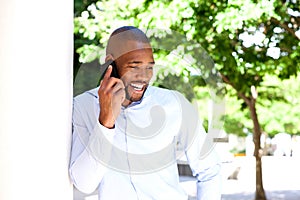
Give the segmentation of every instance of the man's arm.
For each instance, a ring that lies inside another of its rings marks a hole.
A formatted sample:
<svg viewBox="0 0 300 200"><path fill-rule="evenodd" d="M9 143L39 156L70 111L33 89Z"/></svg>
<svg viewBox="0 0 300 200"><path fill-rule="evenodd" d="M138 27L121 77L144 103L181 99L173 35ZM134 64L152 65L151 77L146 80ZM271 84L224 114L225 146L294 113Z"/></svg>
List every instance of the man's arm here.
<svg viewBox="0 0 300 200"><path fill-rule="evenodd" d="M120 114L122 102L125 100L125 87L121 79L113 77L110 77L110 76L112 72L112 66L110 65L107 70L101 83L98 91L100 110L98 121L104 126L108 128L113 128L115 124L115 122L119 114Z"/></svg>
<svg viewBox="0 0 300 200"><path fill-rule="evenodd" d="M114 129L108 129L102 126L98 121L97 114L96 116L86 114L95 112L92 110L83 110L76 100L74 100L73 119L73 131L72 144L71 157L69 171L71 179L76 188L81 191L85 193L92 193L98 186L101 181L103 176L105 173L107 168L103 165L107 160L110 156L111 146L108 145L112 143L107 141L112 139L114 135ZM93 105L92 102L87 102L85 103ZM89 106L92 108L94 106Z"/></svg>
<svg viewBox="0 0 300 200"><path fill-rule="evenodd" d="M199 115L196 108L187 101L182 95L178 95L180 101L182 113L182 125L180 129L179 140L180 145L185 149L185 153L189 164L193 173L193 175L197 177L197 200L221 200L221 173L220 175L221 164L220 160L213 147L214 143L210 143L213 145L204 145L206 141L207 135L205 130L199 118ZM206 148L204 152L203 145Z"/></svg>
<svg viewBox="0 0 300 200"><path fill-rule="evenodd" d="M203 151L202 147L205 140L207 134L205 132L204 128L199 124L197 130L196 128L197 133L192 143L188 148L186 152L187 159L192 170L193 174L197 179L197 200L221 200L221 173L220 175L221 167L221 163L219 158L213 148L207 151L207 154L203 155L199 152Z"/></svg>
<svg viewBox="0 0 300 200"><path fill-rule="evenodd" d="M125 94L123 82L119 79L110 76L113 67L109 66L98 90L98 94L99 108L94 107L94 99L82 95L77 102L74 98L73 113L73 133L72 150L70 168L70 176L75 186L81 191L87 193L93 192L99 184L106 170L104 165L108 164L110 159L114 133L114 127L115 121L119 114L120 113L121 105L125 98ZM98 109L100 109L99 114L96 114Z"/></svg>

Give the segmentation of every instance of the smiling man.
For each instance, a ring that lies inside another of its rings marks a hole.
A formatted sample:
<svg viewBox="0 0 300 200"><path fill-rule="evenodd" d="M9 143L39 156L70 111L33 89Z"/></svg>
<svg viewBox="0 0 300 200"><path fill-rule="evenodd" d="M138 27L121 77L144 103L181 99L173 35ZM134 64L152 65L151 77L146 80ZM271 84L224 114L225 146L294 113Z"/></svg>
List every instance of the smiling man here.
<svg viewBox="0 0 300 200"><path fill-rule="evenodd" d="M198 115L193 106L179 93L175 91L149 86L149 82L153 75L153 67L155 63L151 45L146 35L139 29L129 26L125 26L114 31L109 38L106 50L106 61L115 61L106 71L99 87L86 92L74 98L72 151L70 165L70 176L73 183L81 192L90 193L97 189L100 200L132 200L136 199L143 200L187 200L188 196L180 186L176 158L180 149L186 157L194 175L197 179L197 198L211 200L221 199L220 190L220 164L218 158L212 149L208 155L199 156L205 140L206 134Z"/></svg>
<svg viewBox="0 0 300 200"><path fill-rule="evenodd" d="M138 29L131 27L123 27L114 31L109 39L106 51L106 61L111 60L115 62L116 71L118 72L118 78L112 78L110 76L112 68L109 68L105 75L98 92L100 99L100 107L103 112L100 112L99 120L101 124L108 128L112 128L119 113L120 105L127 107L129 105L133 102L141 100L148 86L150 79L152 78L154 61L151 45L147 37ZM123 100L119 102L114 103L113 99ZM123 91L124 87L126 91Z"/></svg>

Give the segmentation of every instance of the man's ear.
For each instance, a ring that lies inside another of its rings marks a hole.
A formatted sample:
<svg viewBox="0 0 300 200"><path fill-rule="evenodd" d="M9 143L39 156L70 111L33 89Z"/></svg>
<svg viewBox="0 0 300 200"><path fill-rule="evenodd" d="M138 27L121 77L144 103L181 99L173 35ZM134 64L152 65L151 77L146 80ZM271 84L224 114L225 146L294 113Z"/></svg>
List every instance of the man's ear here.
<svg viewBox="0 0 300 200"><path fill-rule="evenodd" d="M109 60L114 60L113 56L111 54L107 54L105 58L105 62L107 62Z"/></svg>

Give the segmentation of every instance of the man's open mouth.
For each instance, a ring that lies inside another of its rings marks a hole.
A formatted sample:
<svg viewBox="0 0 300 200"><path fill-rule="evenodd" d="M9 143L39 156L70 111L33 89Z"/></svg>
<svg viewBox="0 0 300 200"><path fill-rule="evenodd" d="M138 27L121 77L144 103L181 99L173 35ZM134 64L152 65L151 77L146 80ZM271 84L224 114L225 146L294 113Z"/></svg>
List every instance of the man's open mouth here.
<svg viewBox="0 0 300 200"><path fill-rule="evenodd" d="M133 87L134 90L137 91L142 91L146 85L144 84L135 83L131 83L130 86Z"/></svg>

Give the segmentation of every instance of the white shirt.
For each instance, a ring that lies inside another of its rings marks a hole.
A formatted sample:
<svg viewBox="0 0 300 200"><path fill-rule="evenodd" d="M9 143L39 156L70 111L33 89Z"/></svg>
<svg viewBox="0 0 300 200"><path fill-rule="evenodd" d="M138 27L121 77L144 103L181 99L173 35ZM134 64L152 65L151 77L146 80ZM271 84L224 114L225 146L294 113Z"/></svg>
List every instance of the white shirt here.
<svg viewBox="0 0 300 200"><path fill-rule="evenodd" d="M90 193L98 188L98 195L100 200L170 200L187 200L188 196L180 185L176 160L179 151L185 155L194 175L197 179L197 198L203 200L214 200L221 199L220 190L220 162L213 150L206 156L201 157L200 152L206 137L206 133L199 120L197 111L179 92L149 86L141 101L132 103L126 108L122 107L121 112L116 121L114 129L108 129L97 122L100 110L97 92L98 88L88 91L74 98L73 119L73 136L70 166L70 176L75 187L85 193Z"/></svg>

